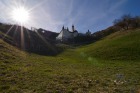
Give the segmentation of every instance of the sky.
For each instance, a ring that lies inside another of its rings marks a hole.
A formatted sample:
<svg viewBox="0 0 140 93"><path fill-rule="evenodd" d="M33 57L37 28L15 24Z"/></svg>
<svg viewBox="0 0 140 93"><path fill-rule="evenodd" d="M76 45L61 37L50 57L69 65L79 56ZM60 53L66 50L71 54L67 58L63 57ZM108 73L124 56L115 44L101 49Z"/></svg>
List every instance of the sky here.
<svg viewBox="0 0 140 93"><path fill-rule="evenodd" d="M48 30L56 32L60 32L60 29L61 31L63 25L71 30L71 26L74 25L76 30L78 30L78 32L84 33L88 31L88 29L93 33L104 29L112 25L114 20L119 18L123 15L126 14L130 14L133 16L140 16L140 0L0 0L0 22L8 23L13 24L18 24L11 18L11 14L14 8L16 8L20 6L22 6L29 11L30 17L29 21L24 24L24 26L30 29L32 27L38 28L42 28Z"/></svg>

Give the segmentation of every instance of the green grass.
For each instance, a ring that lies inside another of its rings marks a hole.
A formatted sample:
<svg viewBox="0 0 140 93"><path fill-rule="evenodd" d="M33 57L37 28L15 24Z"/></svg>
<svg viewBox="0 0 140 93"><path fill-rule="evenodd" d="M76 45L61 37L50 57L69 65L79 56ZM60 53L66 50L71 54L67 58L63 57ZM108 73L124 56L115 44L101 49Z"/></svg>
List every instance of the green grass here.
<svg viewBox="0 0 140 93"><path fill-rule="evenodd" d="M62 53L57 56L53 57L27 53L19 50L0 40L0 93L137 93L140 89L140 67L139 56L140 49L139 51L140 30L124 32L118 32L111 35L93 44L77 48L70 48L66 50Z"/></svg>
<svg viewBox="0 0 140 93"><path fill-rule="evenodd" d="M100 41L93 44L88 45L83 47L79 49L79 51L83 51L85 53L89 55L92 55L94 57L103 59L112 60L140 60L140 29L135 29L137 30L124 31L120 31L112 34L107 37L106 37L102 40L100 40Z"/></svg>

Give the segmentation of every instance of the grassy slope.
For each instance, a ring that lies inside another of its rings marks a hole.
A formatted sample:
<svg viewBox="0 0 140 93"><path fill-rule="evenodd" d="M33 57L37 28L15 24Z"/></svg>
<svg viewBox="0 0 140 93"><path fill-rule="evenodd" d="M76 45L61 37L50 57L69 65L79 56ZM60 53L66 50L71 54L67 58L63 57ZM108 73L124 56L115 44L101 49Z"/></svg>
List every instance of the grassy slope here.
<svg viewBox="0 0 140 93"><path fill-rule="evenodd" d="M122 31L120 31L108 36L109 37L105 37L102 41L101 39L100 41L90 45L86 46L85 46L81 49L79 49L79 51L83 51L88 54L93 56L94 57L103 59L122 60L140 60L140 29L136 29L138 30Z"/></svg>
<svg viewBox="0 0 140 93"><path fill-rule="evenodd" d="M111 93L125 93L134 92L134 93L140 89L140 63L138 59L139 55L136 54L140 51L133 52L136 57L137 55L136 59L132 54L132 58L136 60L130 60L126 57L122 59L122 54L129 52L124 50L120 56L121 58L116 57L117 53L111 54L106 51L106 48L110 52L107 47L113 51L118 51L121 47L123 48L127 48L127 43L128 44L134 44L135 43L124 42L125 41L132 40L129 42L134 42L138 45L140 44L135 42L135 38L136 39L140 40L138 36L140 31L129 33L124 32L125 35L122 35L123 32L118 32L114 34L107 37L107 38L100 41L95 44L93 44L76 49L72 48L55 57L39 56L41 55L30 54L23 52L15 48L0 40L0 92L13 93L17 92L20 93L76 93L97 93L101 92L106 93L110 92ZM112 47L113 44L119 47L117 50L114 50L117 48ZM136 36L132 38L134 39L129 39L132 35ZM117 60L107 60L109 59L119 59ZM131 56L126 54L126 56L130 57ZM135 45L131 47L134 49ZM109 54L104 54L104 52L105 52ZM115 41L117 43L112 43ZM135 33L138 35L134 35ZM138 49L140 48L136 48L136 50ZM101 57L98 55L102 55Z"/></svg>

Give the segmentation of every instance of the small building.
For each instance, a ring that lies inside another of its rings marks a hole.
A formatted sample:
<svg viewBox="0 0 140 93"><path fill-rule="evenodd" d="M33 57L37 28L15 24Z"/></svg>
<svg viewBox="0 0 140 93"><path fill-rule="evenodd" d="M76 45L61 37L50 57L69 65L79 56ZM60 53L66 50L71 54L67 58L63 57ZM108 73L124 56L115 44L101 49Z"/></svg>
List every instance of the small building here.
<svg viewBox="0 0 140 93"><path fill-rule="evenodd" d="M74 25L72 25L72 31L69 31L69 29L64 27L63 25L62 29L59 34L56 38L56 40L63 41L67 41L71 39L73 39L73 38L78 36L78 32L79 31L75 30Z"/></svg>

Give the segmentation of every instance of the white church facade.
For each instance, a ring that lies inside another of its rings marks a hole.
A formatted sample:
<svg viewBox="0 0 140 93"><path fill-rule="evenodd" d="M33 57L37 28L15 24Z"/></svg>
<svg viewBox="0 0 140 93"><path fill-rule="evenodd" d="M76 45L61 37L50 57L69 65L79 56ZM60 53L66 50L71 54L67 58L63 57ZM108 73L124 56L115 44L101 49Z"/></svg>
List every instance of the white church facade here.
<svg viewBox="0 0 140 93"><path fill-rule="evenodd" d="M69 31L69 29L64 27L63 25L62 29L59 34L56 38L56 40L63 41L68 41L69 39L73 39L73 38L78 36L78 32L79 31L75 30L74 25L72 25L72 31Z"/></svg>

